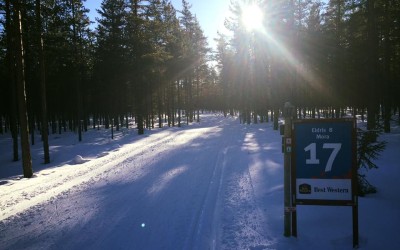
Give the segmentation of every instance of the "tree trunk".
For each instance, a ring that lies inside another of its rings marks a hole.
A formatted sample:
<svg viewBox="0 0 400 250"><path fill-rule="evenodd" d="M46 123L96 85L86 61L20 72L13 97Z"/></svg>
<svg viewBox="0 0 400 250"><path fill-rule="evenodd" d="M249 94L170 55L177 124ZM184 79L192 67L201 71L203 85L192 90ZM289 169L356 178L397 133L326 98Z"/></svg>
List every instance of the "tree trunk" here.
<svg viewBox="0 0 400 250"><path fill-rule="evenodd" d="M273 121L274 123L273 128L274 130L278 130L279 128L279 122L278 124L279 116L279 109L274 109L273 112L274 110L273 115Z"/></svg>
<svg viewBox="0 0 400 250"><path fill-rule="evenodd" d="M73 75L74 74L76 97L76 121L78 129L78 138L79 142L82 141L82 111L81 113L82 107L81 87L81 77L79 72L81 63L79 59L77 38L78 38L76 25L76 15L75 4L74 0L71 0L71 7L73 23L72 24L73 33L74 55L75 62Z"/></svg>
<svg viewBox="0 0 400 250"><path fill-rule="evenodd" d="M12 97L13 103L13 110L11 111L12 113L10 117L10 128L12 136L13 146L13 161L17 161L19 160L18 143L18 135L17 116L16 118L17 112L15 107L18 106L14 103L16 103L15 99L16 95L15 87L13 87L12 95L14 96Z"/></svg>
<svg viewBox="0 0 400 250"><path fill-rule="evenodd" d="M177 102L178 118L178 127L181 127L181 103L180 88L180 84L178 79L177 84Z"/></svg>
<svg viewBox="0 0 400 250"><path fill-rule="evenodd" d="M383 28L384 38L384 86L383 94L384 93L383 99L384 111L383 117L384 116L384 133L390 133L391 129L390 122L391 118L392 98L392 92L391 88L392 84L392 76L390 66L391 68L391 49L390 28L391 20L390 9L390 5L391 1L386 1L384 9L385 10L384 17L384 24Z"/></svg>
<svg viewBox="0 0 400 250"><path fill-rule="evenodd" d="M163 97L161 88L160 88L156 91L158 91L157 95L158 101L158 127L161 128L162 128L162 97Z"/></svg>
<svg viewBox="0 0 400 250"><path fill-rule="evenodd" d="M16 95L15 70L14 62L15 56L15 50L13 46L13 38L14 34L11 24L11 17L10 0L5 0L6 22L6 28L7 40L6 38L7 46L7 65L10 77L9 80L10 92L10 96L11 110L9 110L10 128L13 144L13 161L19 161L18 142L18 135L17 112L18 114L17 107Z"/></svg>
<svg viewBox="0 0 400 250"><path fill-rule="evenodd" d="M143 123L144 123L143 115L140 113L141 114L137 114L137 122L138 134L140 135L144 134L144 127Z"/></svg>
<svg viewBox="0 0 400 250"><path fill-rule="evenodd" d="M26 100L25 84L24 61L24 52L23 47L22 36L21 17L20 4L19 0L16 0L14 4L14 19L15 25L15 42L16 74L16 78L18 101L19 116L20 122L21 142L22 158L23 170L23 174L25 178L29 178L33 175L31 155L30 152L29 135L28 122Z"/></svg>
<svg viewBox="0 0 400 250"><path fill-rule="evenodd" d="M378 62L377 64L378 56L378 42L376 22L375 11L375 0L367 0L367 15L368 49L367 63L368 85L368 100L367 109L368 113L367 120L367 129L375 129L377 126L376 121L376 117L378 112L378 108L377 101L378 96L376 84L377 83L378 67Z"/></svg>
<svg viewBox="0 0 400 250"><path fill-rule="evenodd" d="M197 69L196 82L196 108L195 106L197 115L196 122L199 123L200 121L200 110L199 112L200 104L200 83L199 68ZM225 112L225 107L224 109L224 114Z"/></svg>

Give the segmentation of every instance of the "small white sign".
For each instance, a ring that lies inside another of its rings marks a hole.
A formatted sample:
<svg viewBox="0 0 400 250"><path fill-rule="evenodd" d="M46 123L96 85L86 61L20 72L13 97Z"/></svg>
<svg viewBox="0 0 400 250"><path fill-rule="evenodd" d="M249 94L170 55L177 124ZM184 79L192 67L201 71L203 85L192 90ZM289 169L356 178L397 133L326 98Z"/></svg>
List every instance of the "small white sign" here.
<svg viewBox="0 0 400 250"><path fill-rule="evenodd" d="M352 196L351 179L296 179L296 199L308 200L347 200L352 201Z"/></svg>

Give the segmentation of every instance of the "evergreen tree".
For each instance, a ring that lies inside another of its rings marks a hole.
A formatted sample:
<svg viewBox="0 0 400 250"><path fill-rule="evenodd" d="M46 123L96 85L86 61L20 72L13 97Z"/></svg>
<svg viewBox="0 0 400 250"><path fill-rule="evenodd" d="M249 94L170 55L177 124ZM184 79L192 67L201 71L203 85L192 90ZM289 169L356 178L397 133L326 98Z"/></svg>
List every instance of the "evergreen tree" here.
<svg viewBox="0 0 400 250"><path fill-rule="evenodd" d="M386 142L384 141L377 142L377 139L380 133L376 131L370 130L365 131L361 129L357 129L357 157L358 179L358 191L360 196L364 196L365 194L372 193L376 193L376 188L367 181L365 173L370 169L379 168L373 161L379 158L380 153L384 150L386 146Z"/></svg>
<svg viewBox="0 0 400 250"><path fill-rule="evenodd" d="M234 113L234 108L236 108L234 100L234 93L233 82L234 80L232 76L234 71L233 66L233 53L232 48L228 45L227 37L219 33L219 37L216 39L217 45L217 50L215 54L215 59L217 62L217 67L219 71L219 81L222 88L222 96L223 100L221 105L226 117L228 111L233 117Z"/></svg>
<svg viewBox="0 0 400 250"><path fill-rule="evenodd" d="M16 83L15 62L15 50L13 47L14 34L14 30L12 24L12 11L11 7L10 0L6 0L4 6L5 12L4 29L6 37L5 42L6 54L4 63L5 63L4 67L6 71L5 73L4 84L5 93L9 94L4 98L6 110L6 116L9 120L9 124L12 137L13 145L13 161L19 161L18 142L18 132L17 121L18 117L17 104Z"/></svg>
<svg viewBox="0 0 400 250"><path fill-rule="evenodd" d="M94 100L98 105L103 114L106 119L113 119L118 122L117 117L126 111L126 101L125 94L127 90L126 82L127 80L126 72L127 64L127 55L126 28L127 24L126 15L126 4L124 0L113 1L109 0L104 0L101 5L101 9L99 10L100 18L98 19L97 38L96 59L94 67Z"/></svg>
<svg viewBox="0 0 400 250"><path fill-rule="evenodd" d="M237 2L231 6L231 9L233 16L230 20L227 20L226 26L229 30L233 32L233 36L230 42L232 49L233 53L232 58L232 70L233 88L235 92L233 98L236 103L235 108L240 110L241 121L246 122L250 122L249 97L249 77L250 69L249 67L250 51L248 46L250 45L249 41L249 37L247 33L245 28L241 22L242 9L239 3Z"/></svg>
<svg viewBox="0 0 400 250"><path fill-rule="evenodd" d="M180 23L183 30L183 64L186 65L182 72L184 96L184 104L186 113L187 123L192 122L194 115L193 93L195 74L199 69L206 61L205 57L208 51L206 39L204 36L203 32L197 19L190 10L191 6L186 0L182 0L182 8L180 20Z"/></svg>
<svg viewBox="0 0 400 250"><path fill-rule="evenodd" d="M163 15L165 23L165 32L166 40L168 41L165 45L165 50L170 56L165 63L165 89L164 89L166 97L165 103L167 107L166 106L166 111L168 119L167 121L169 126L175 126L175 114L177 102L176 93L176 87L181 75L181 69L185 67L183 60L184 47L183 36L183 32L180 26L179 20L175 9L171 3L166 3L164 8Z"/></svg>
<svg viewBox="0 0 400 250"><path fill-rule="evenodd" d="M142 67L143 63L143 56L147 47L145 37L146 37L145 28L145 6L141 0L131 0L129 3L129 7L127 19L127 34L128 66L128 74L129 84L133 101L131 102L134 110L138 130L138 134L144 134L145 110L145 99L146 87L145 72Z"/></svg>
<svg viewBox="0 0 400 250"><path fill-rule="evenodd" d="M14 0L13 3L13 17L15 34L14 41L15 58L16 72L17 97L18 101L18 107L20 128L21 148L22 154L22 158L23 174L25 178L29 178L33 176L32 162L31 157L29 141L29 133L27 111L25 81L24 47L23 43L22 34L23 36L21 9L21 4L20 0Z"/></svg>
<svg viewBox="0 0 400 250"><path fill-rule="evenodd" d="M36 24L37 30L37 43L38 57L38 62L40 66L40 71L41 105L41 122L42 120L41 128L44 156L44 164L50 163L49 145L48 138L48 129L47 108L47 104L46 81L46 75L43 45L42 30L41 9L41 5L40 0L36 0L35 5Z"/></svg>

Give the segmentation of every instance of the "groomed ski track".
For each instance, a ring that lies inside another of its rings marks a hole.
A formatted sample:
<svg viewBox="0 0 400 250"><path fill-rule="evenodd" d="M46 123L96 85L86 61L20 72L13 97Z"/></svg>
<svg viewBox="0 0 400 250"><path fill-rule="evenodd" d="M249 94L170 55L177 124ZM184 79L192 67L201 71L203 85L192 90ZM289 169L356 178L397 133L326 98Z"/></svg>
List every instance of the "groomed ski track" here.
<svg viewBox="0 0 400 250"><path fill-rule="evenodd" d="M0 249L111 249L185 249L267 249L275 245L268 221L280 218L268 218L268 209L282 209L282 206L270 205L265 201L270 196L282 196L281 163L273 160L278 158L280 145L270 145L271 141L279 141L279 133L270 128L271 124L242 125L236 118L223 116L219 114L206 114L200 123L180 128L167 128L156 130L142 137L137 137L123 145L116 145L111 152L92 152L94 156L79 164L67 164L61 167L43 170L30 180L18 179L2 186L0 209ZM17 191L12 183L25 182ZM276 136L271 140L268 136Z"/></svg>

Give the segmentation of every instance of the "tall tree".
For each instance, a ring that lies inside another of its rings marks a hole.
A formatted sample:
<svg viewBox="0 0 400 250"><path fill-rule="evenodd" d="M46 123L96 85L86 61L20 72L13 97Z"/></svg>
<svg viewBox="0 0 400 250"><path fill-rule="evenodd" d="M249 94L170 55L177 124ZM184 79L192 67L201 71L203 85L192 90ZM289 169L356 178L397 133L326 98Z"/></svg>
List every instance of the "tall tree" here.
<svg viewBox="0 0 400 250"><path fill-rule="evenodd" d="M135 92L131 93L133 101L131 102L134 109L138 131L138 134L144 134L144 125L146 113L145 106L145 95L146 91L144 70L142 66L144 57L146 46L145 20L145 7L141 0L130 0L127 21L127 33L128 65L129 72L127 74L131 88Z"/></svg>
<svg viewBox="0 0 400 250"><path fill-rule="evenodd" d="M232 85L233 81L232 77L233 71L232 67L233 59L233 54L232 50L229 46L227 39L227 37L220 33L218 33L219 37L215 39L217 43L217 49L215 53L215 59L217 62L216 68L217 67L219 71L219 81L222 87L222 96L223 100L222 103L222 107L225 117L228 111L231 116L234 112L233 97L233 87Z"/></svg>
<svg viewBox="0 0 400 250"><path fill-rule="evenodd" d="M4 99L8 101L8 114L13 144L13 161L19 161L18 142L18 133L17 118L18 114L17 107L16 81L15 72L15 48L14 50L15 43L12 42L15 40L15 30L12 25L12 13L10 2L10 0L5 0L5 9L6 17L5 21L6 41L6 58L5 62L6 64L5 68L7 73L5 79L8 82L5 87L8 91L3 93L11 93Z"/></svg>
<svg viewBox="0 0 400 250"><path fill-rule="evenodd" d="M166 70L165 73L166 84L165 82L166 102L165 100L167 108L166 112L168 117L168 126L175 126L176 96L176 82L180 79L181 75L181 69L185 66L183 63L184 44L183 41L183 32L180 26L179 20L175 9L170 2L165 5L163 13L165 24L165 36L168 41L165 45L165 50L170 56L165 63Z"/></svg>
<svg viewBox="0 0 400 250"><path fill-rule="evenodd" d="M36 0L36 7L35 11L36 16L37 38L37 46L39 57L40 72L41 102L41 122L42 120L41 129L42 136L44 155L44 163L46 164L50 162L49 146L48 137L48 128L47 109L46 76L43 45L42 30L41 9L41 5L40 0Z"/></svg>
<svg viewBox="0 0 400 250"><path fill-rule="evenodd" d="M193 93L193 87L194 79L196 78L195 74L199 69L201 65L205 63L206 59L204 58L208 51L207 46L206 39L201 28L199 23L197 19L190 10L191 6L186 0L182 0L182 9L180 19L180 23L182 27L183 31L183 46L184 52L183 57L184 65L186 65L182 72L184 93L184 106L186 113L187 123L193 121L194 114Z"/></svg>
<svg viewBox="0 0 400 250"><path fill-rule="evenodd" d="M97 36L96 60L94 65L96 100L103 111L106 119L114 118L117 121L116 117L123 113L126 102L124 96L127 91L125 82L126 82L125 70L127 66L127 53L126 48L127 46L125 34L127 22L126 21L126 4L124 0L113 1L109 0L103 0L101 7L98 11L101 17L98 19Z"/></svg>
<svg viewBox="0 0 400 250"><path fill-rule="evenodd" d="M84 77L83 38L83 31L88 24L85 19L86 19L85 13L88 11L83 7L82 0L70 0L71 17L72 35L73 61L72 73L75 86L75 126L78 130L78 138L80 142L82 139L82 130L83 124L80 123L85 120L85 115L83 102L84 82L85 84Z"/></svg>
<svg viewBox="0 0 400 250"><path fill-rule="evenodd" d="M24 49L22 35L22 29L21 4L20 0L13 0L13 15L15 35L15 49L16 71L16 78L18 101L19 120L20 124L22 160L23 170L23 174L25 178L30 178L33 174L32 164L29 141L29 133L27 112L26 99L25 82L24 59Z"/></svg>
<svg viewBox="0 0 400 250"><path fill-rule="evenodd" d="M377 125L376 120L377 119L378 105L376 96L377 92L378 76L378 53L379 45L378 40L379 40L377 28L376 5L376 0L367 0L366 6L367 20L367 48L369 52L367 58L366 64L367 80L367 87L368 91L367 96L368 101L367 108L368 112L367 123L367 129L376 129Z"/></svg>

